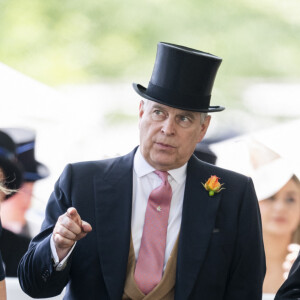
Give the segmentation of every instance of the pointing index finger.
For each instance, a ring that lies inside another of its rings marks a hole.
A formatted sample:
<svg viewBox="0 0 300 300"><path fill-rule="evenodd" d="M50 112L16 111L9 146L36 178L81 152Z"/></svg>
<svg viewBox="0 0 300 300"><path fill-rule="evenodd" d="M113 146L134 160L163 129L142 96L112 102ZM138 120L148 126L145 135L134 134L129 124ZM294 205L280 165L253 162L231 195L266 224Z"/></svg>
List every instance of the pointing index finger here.
<svg viewBox="0 0 300 300"><path fill-rule="evenodd" d="M81 218L76 209L77 208L71 207L69 209L68 207L67 213L66 213L69 218L71 219L81 227L82 223L82 222Z"/></svg>

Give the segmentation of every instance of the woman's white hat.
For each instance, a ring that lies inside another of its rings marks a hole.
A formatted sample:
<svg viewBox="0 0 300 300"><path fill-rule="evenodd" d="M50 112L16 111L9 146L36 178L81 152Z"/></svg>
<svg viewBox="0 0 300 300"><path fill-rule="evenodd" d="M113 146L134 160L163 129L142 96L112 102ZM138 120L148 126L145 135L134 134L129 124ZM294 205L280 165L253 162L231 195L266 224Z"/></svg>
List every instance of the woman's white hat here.
<svg viewBox="0 0 300 300"><path fill-rule="evenodd" d="M287 161L278 154L251 136L244 136L242 137L211 145L212 150L217 154L217 161L216 165L241 173L252 178L255 188L258 200L260 201L270 197L275 194L291 179L295 172L288 161Z"/></svg>
<svg viewBox="0 0 300 300"><path fill-rule="evenodd" d="M250 161L252 168L249 175L252 177L257 195L258 201L263 200L268 198L276 194L292 177L294 173L288 162L270 149L263 145L257 142L253 141L249 142L249 149Z"/></svg>

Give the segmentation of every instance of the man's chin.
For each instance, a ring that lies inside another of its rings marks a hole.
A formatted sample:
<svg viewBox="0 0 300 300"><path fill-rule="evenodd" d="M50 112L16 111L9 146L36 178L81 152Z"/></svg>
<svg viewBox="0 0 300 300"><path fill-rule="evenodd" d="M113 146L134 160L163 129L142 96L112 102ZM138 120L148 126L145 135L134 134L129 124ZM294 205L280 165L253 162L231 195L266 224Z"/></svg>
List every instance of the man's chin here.
<svg viewBox="0 0 300 300"><path fill-rule="evenodd" d="M158 155L154 155L151 158L152 163L150 164L153 166L158 170L165 171L170 170L175 168L177 167L174 167L176 164L174 159L172 159L172 155L167 153L161 153Z"/></svg>

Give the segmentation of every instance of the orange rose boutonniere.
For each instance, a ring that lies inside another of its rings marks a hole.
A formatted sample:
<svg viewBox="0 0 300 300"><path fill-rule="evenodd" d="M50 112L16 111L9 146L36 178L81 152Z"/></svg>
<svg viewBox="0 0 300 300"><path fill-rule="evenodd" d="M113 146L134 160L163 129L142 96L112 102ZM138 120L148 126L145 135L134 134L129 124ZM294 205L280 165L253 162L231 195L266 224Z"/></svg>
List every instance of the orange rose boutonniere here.
<svg viewBox="0 0 300 300"><path fill-rule="evenodd" d="M207 191L209 192L209 196L213 196L215 193L219 193L221 190L226 189L222 187L224 183L222 184L220 184L218 180L221 179L214 175L212 175L206 182L204 185L202 182L202 184Z"/></svg>

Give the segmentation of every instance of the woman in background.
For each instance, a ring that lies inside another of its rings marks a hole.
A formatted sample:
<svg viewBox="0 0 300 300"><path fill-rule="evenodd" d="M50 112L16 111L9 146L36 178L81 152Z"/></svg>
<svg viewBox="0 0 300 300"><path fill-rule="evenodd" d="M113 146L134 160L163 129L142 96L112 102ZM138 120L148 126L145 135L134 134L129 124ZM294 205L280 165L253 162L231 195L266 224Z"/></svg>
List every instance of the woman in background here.
<svg viewBox="0 0 300 300"><path fill-rule="evenodd" d="M1 252L0 253L0 300L6 300L6 292L5 275L4 264L2 259ZM4 185L4 174L2 169L0 167L0 213L1 211L1 202L5 200L6 197L14 192L16 192L15 191L7 189ZM2 231L1 218L0 220L0 237Z"/></svg>
<svg viewBox="0 0 300 300"><path fill-rule="evenodd" d="M248 143L248 147L250 156L250 163L252 167L252 174L250 174L253 180L259 203L261 215L263 236L266 258L266 264L267 268L263 287L264 299L274 299L274 295L285 280L290 269L293 261L296 257L299 249L300 239L300 183L293 170L284 159L267 147L257 142L252 141Z"/></svg>
<svg viewBox="0 0 300 300"><path fill-rule="evenodd" d="M6 294L5 277L5 273L2 259L1 252L0 255L0 299L2 300L6 300ZM8 191L4 186L1 181L0 181L0 204L5 198L5 197L8 193ZM0 180L1 180L1 177L3 177L3 173L0 168ZM2 231L1 220L0 222L0 236ZM1 210L1 205L0 208Z"/></svg>
<svg viewBox="0 0 300 300"><path fill-rule="evenodd" d="M8 197L14 193L20 187L22 183L22 172L21 168L17 162L15 150L16 146L10 137L6 134L0 131L0 211L1 209L1 202L5 201ZM6 300L5 272L4 263L3 264L1 253L0 254L0 300ZM0 218L0 236L2 231L1 220Z"/></svg>
<svg viewBox="0 0 300 300"><path fill-rule="evenodd" d="M261 212L263 235L266 257L267 270L264 282L263 289L264 293L271 294L275 294L286 278L285 272L291 267L291 260L297 256L292 254L296 252L298 247L291 248L292 243L300 244L299 234L300 212L300 184L298 179L296 176L292 176L287 183L286 182L280 190L271 196L259 202Z"/></svg>
<svg viewBox="0 0 300 300"><path fill-rule="evenodd" d="M251 136L245 137L233 142L215 144L212 148L216 153L218 158L217 165L223 167L228 168L246 175L252 177L258 200L261 214L263 236L266 258L266 273L263 286L263 300L269 300L274 299L275 294L287 276L293 262L296 258L299 250L300 240L300 188L299 177L295 176L297 166L291 166L281 157L269 148L256 140Z"/></svg>

